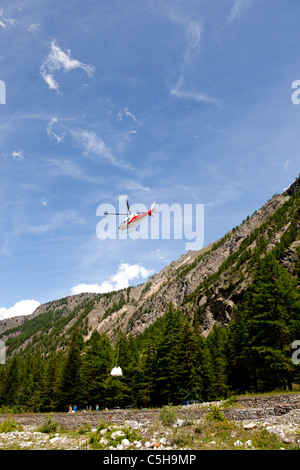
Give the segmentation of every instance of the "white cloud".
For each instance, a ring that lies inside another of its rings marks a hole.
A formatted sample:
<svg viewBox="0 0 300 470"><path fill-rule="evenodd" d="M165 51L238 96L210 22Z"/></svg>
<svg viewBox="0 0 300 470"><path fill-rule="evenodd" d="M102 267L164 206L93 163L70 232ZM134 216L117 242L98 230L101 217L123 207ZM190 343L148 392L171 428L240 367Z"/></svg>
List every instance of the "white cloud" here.
<svg viewBox="0 0 300 470"><path fill-rule="evenodd" d="M228 23L232 21L238 17L244 9L248 7L251 1L252 0L235 0L232 7L230 14L227 20L227 24Z"/></svg>
<svg viewBox="0 0 300 470"><path fill-rule="evenodd" d="M137 122L135 115L130 112L128 107L126 107L122 109L118 112L117 119L118 121L122 121L124 115L131 118L134 122Z"/></svg>
<svg viewBox="0 0 300 470"><path fill-rule="evenodd" d="M73 210L65 210L67 211L56 212L50 217L46 223L34 226L28 226L28 225L24 228L24 232L31 233L37 235L42 235L57 229L62 226L64 226L68 223L73 224L81 224L81 225L85 224L85 220L81 217Z"/></svg>
<svg viewBox="0 0 300 470"><path fill-rule="evenodd" d="M194 49L198 48L200 44L202 32L202 28L201 23L195 20L196 19L191 20L188 18L177 14L173 12L168 12L167 16L170 20L172 22L179 25L185 32L188 45L189 48Z"/></svg>
<svg viewBox="0 0 300 470"><path fill-rule="evenodd" d="M40 25L38 24L33 24L28 27L28 31L30 32L34 35L36 35L37 31L38 32Z"/></svg>
<svg viewBox="0 0 300 470"><path fill-rule="evenodd" d="M51 173L57 176L67 176L71 178L75 178L93 183L99 182L99 178L94 177L86 175L79 166L75 163L71 161L64 159L46 159L46 161L49 165L51 169Z"/></svg>
<svg viewBox="0 0 300 470"><path fill-rule="evenodd" d="M7 25L13 25L15 24L17 20L10 18L5 18L3 15L4 13L2 9L0 11L0 26L4 29L6 29Z"/></svg>
<svg viewBox="0 0 300 470"><path fill-rule="evenodd" d="M40 70L42 76L48 85L50 89L54 89L55 90L59 93L59 86L52 74L47 73L44 65L42 65Z"/></svg>
<svg viewBox="0 0 300 470"><path fill-rule="evenodd" d="M150 189L149 187L145 186L144 186L136 181L132 180L124 180L123 184L123 188L127 190L134 191L144 191L148 192Z"/></svg>
<svg viewBox="0 0 300 470"><path fill-rule="evenodd" d="M42 76L48 85L50 89L53 89L59 92L59 86L52 73L62 69L63 71L68 72L79 68L85 71L89 77L92 77L94 73L94 67L90 65L81 62L76 59L71 59L71 53L70 49L65 52L57 45L55 40L52 40L50 48L50 52L41 67L40 70Z"/></svg>
<svg viewBox="0 0 300 470"><path fill-rule="evenodd" d="M184 78L182 74L181 74L175 86L171 90L171 94L179 98L184 98L194 100L200 102L216 103L216 99L210 97L203 93L199 93L183 90L182 87Z"/></svg>
<svg viewBox="0 0 300 470"><path fill-rule="evenodd" d="M38 301L34 300L22 300L18 302L11 308L6 308L4 307L0 308L0 321L5 319L23 315L29 315L33 313L40 304Z"/></svg>
<svg viewBox="0 0 300 470"><path fill-rule="evenodd" d="M118 290L129 287L129 282L134 279L142 278L146 278L153 274L154 270L149 270L137 264L131 265L127 263L120 263L117 273L111 276L110 277L109 281L105 281L101 284L85 284L81 283L71 288L72 295L74 295L86 292L95 293L104 293L113 291Z"/></svg>
<svg viewBox="0 0 300 470"><path fill-rule="evenodd" d="M229 24L233 22L235 20L241 15L243 11L249 7L252 2L252 0L234 0L233 3L230 13L221 29L225 27Z"/></svg>
<svg viewBox="0 0 300 470"><path fill-rule="evenodd" d="M129 165L123 163L116 159L109 148L104 142L101 137L96 134L92 131L88 131L80 129L72 130L71 132L73 136L84 148L84 155L90 158L94 159L98 157L104 158L114 165L129 168Z"/></svg>
<svg viewBox="0 0 300 470"><path fill-rule="evenodd" d="M25 160L22 149L17 151L15 150L10 153L11 154L6 153L2 154L2 158L3 157L6 159L11 158L19 162L19 161L23 161Z"/></svg>
<svg viewBox="0 0 300 470"><path fill-rule="evenodd" d="M48 124L46 129L47 133L48 136L53 138L57 140L59 142L63 141L65 135L63 132L60 136L53 131L53 125L58 122L58 121L57 117L53 117Z"/></svg>
<svg viewBox="0 0 300 470"><path fill-rule="evenodd" d="M177 16L173 14L169 17L171 21L180 25L185 31L187 42L187 47L184 54L181 69L181 73L175 86L171 89L170 93L178 98L183 98L200 102L216 103L214 98L208 96L202 92L200 93L184 89L184 76L189 74L189 68L190 66L198 55L200 50L202 33L202 25L197 21Z"/></svg>

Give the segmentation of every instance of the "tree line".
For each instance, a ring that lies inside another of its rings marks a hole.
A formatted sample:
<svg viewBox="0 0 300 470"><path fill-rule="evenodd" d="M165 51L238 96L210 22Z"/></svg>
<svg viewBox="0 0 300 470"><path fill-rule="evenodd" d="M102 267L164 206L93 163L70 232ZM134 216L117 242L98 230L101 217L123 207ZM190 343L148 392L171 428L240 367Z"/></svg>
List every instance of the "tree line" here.
<svg viewBox="0 0 300 470"><path fill-rule="evenodd" d="M300 384L300 365L293 363L291 346L294 340L300 340L300 299L297 278L292 276L276 259L271 253L258 263L253 282L234 312L234 316L228 327L215 326L206 338L202 337L197 315L191 322L181 310L170 304L162 317L137 338L120 333L113 345L106 334L95 330L88 341L84 341L82 332L79 328L72 332L67 352L54 352L45 358L31 353L24 358L15 353L4 365L0 365L0 409L8 408L14 411L67 411L70 404L82 408L88 406L104 408L131 406L138 407L178 404L184 400L196 399L202 401L222 399L234 394L275 390L287 388L291 390L294 384ZM119 377L110 376L111 369L117 365L121 367L123 375Z"/></svg>

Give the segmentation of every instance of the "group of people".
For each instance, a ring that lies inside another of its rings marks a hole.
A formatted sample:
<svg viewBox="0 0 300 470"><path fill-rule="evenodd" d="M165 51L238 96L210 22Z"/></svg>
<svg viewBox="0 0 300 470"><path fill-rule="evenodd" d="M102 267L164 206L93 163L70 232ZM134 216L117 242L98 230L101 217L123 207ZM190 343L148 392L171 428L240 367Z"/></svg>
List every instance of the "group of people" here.
<svg viewBox="0 0 300 470"><path fill-rule="evenodd" d="M67 412L72 413L76 413L77 411L77 405L74 405L73 408L71 404L69 407L69 411ZM92 407L90 404L88 407L87 405L85 410L80 410L83 411L92 411ZM96 405L95 408L96 411L99 411L99 405Z"/></svg>

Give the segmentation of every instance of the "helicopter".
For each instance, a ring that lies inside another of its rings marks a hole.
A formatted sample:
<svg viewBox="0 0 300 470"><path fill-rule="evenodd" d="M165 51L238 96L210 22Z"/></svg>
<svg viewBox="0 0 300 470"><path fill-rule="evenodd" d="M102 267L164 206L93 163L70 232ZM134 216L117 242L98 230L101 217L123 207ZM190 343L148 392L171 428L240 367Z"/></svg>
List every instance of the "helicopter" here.
<svg viewBox="0 0 300 470"><path fill-rule="evenodd" d="M139 212L131 213L130 208L128 201L129 200L126 200L127 206L127 213L116 213L104 212L105 215L125 215L127 216L122 222L118 228L120 230L127 230L127 232L135 230L137 230L136 226L145 218L149 216L153 217L152 212L155 211L155 202L153 202L149 211L145 212Z"/></svg>

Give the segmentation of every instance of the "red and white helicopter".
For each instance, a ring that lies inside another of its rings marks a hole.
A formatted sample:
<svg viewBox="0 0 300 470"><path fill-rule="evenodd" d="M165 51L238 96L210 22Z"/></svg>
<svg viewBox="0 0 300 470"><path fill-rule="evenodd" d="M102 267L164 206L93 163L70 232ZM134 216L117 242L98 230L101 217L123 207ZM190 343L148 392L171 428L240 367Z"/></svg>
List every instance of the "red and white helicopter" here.
<svg viewBox="0 0 300 470"><path fill-rule="evenodd" d="M118 228L120 230L124 230L131 231L131 229L133 229L137 230L135 227L144 219L148 216L149 216L153 217L152 212L155 211L155 202L152 204L150 210L146 212L139 212L131 213L129 205L128 200L126 200L127 206L127 213L116 213L104 212L105 215L125 215L127 216L122 222Z"/></svg>

